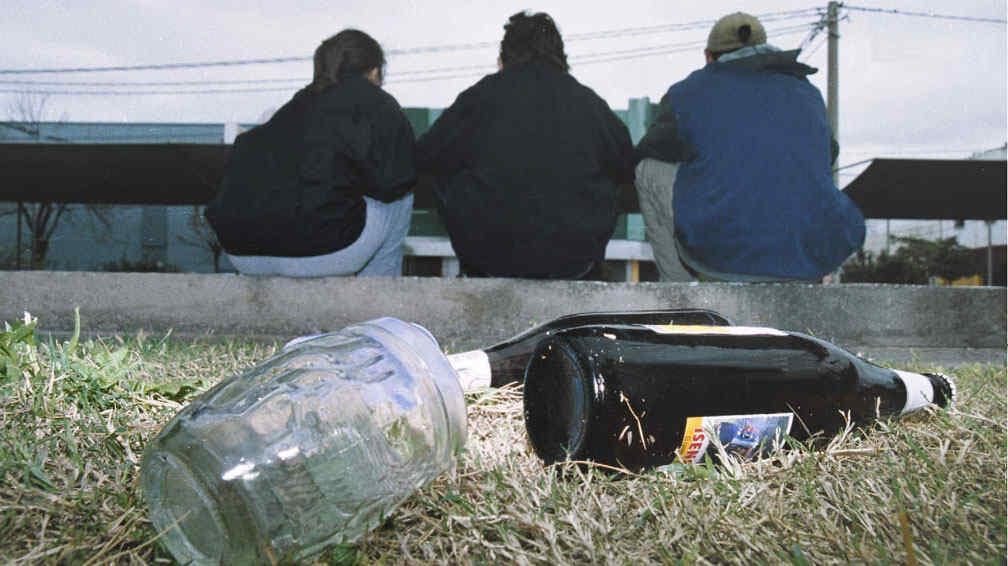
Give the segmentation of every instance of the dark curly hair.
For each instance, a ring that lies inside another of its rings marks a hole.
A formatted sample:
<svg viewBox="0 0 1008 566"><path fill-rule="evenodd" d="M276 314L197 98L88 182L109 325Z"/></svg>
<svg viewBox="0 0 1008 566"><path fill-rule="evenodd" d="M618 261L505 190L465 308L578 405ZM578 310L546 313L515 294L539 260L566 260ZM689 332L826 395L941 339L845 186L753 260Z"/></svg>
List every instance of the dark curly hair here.
<svg viewBox="0 0 1008 566"><path fill-rule="evenodd" d="M351 74L363 74L376 67L382 75L386 59L380 44L367 33L354 29L345 29L322 42L314 52L314 75L311 87L318 91L339 82L341 76Z"/></svg>
<svg viewBox="0 0 1008 566"><path fill-rule="evenodd" d="M505 67L534 60L540 60L554 65L565 71L569 70L562 38L552 18L547 14L542 12L529 15L526 11L513 14L504 26L505 33L500 46L500 62Z"/></svg>

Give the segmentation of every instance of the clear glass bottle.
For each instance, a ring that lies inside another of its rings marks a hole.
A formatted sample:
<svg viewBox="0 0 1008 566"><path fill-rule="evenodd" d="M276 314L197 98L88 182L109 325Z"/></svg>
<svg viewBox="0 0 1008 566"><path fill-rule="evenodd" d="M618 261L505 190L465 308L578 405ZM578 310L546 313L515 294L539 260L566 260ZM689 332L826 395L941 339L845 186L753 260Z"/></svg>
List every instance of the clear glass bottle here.
<svg viewBox="0 0 1008 566"><path fill-rule="evenodd" d="M163 544L180 563L207 564L277 563L303 560L332 544L353 542L372 529L417 488L451 468L466 439L466 409L458 378L434 338L422 326L384 317L299 342L247 372L225 380L185 407L147 447L142 465L142 485L155 529L162 534Z"/></svg>

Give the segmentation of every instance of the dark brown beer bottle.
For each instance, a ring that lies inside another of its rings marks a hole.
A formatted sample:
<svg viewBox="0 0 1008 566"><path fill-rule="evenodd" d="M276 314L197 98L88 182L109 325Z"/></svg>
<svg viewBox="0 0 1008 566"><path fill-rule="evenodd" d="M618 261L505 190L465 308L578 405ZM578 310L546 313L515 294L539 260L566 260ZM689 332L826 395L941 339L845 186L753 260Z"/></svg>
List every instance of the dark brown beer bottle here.
<svg viewBox="0 0 1008 566"><path fill-rule="evenodd" d="M447 356L459 375L464 390L471 390L483 387L498 387L523 380L526 366L533 351L540 341L556 332L584 325L613 324L645 324L660 325L664 324L728 326L732 322L713 310L688 308L684 309L664 309L629 311L614 311L581 313L562 316L528 330L509 339L484 349L464 352Z"/></svg>
<svg viewBox="0 0 1008 566"><path fill-rule="evenodd" d="M867 423L879 416L904 414L934 403L946 407L954 400L953 380L938 374L918 374L882 368L825 341L799 333L757 327L674 325L593 325L556 332L539 343L526 369L524 391L525 424L533 449L547 464L563 460L589 460L634 470L675 462L700 462L707 455L716 457L730 454L749 460L789 435L800 441L817 434L831 435L845 428L845 413L853 423Z"/></svg>

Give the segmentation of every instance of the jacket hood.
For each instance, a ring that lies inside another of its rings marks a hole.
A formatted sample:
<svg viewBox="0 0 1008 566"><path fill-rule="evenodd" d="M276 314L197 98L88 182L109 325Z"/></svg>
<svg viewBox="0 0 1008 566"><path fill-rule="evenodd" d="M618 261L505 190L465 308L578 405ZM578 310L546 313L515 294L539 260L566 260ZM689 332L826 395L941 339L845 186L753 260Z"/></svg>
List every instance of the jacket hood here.
<svg viewBox="0 0 1008 566"><path fill-rule="evenodd" d="M803 77L816 73L818 69L797 61L800 50L766 52L721 63L711 63L711 65L719 65L756 71L764 71L780 73Z"/></svg>

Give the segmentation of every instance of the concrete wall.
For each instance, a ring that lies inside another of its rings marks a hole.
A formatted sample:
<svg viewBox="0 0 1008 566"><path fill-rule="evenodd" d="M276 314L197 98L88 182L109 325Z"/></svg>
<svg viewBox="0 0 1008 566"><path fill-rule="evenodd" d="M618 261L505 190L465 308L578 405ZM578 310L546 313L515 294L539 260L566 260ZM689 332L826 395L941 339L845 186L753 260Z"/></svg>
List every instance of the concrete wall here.
<svg viewBox="0 0 1008 566"><path fill-rule="evenodd" d="M1006 339L1006 292L1005 288L865 285L789 285L612 283L491 279L391 278L332 278L312 279L260 278L226 274L169 274L70 272L0 272L0 320L19 318L25 309L39 318L42 331L66 332L73 328L73 307L80 306L84 331L99 334L146 332L160 335L171 329L174 336L241 336L258 339L285 339L302 334L340 328L351 323L383 316L394 316L426 326L450 352L490 345L538 323L563 314L610 309L639 309L663 307L702 307L719 311L737 324L760 325L807 332L878 359L898 361L913 360L951 364L975 361L1004 362Z"/></svg>

